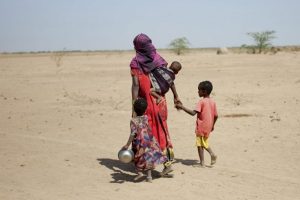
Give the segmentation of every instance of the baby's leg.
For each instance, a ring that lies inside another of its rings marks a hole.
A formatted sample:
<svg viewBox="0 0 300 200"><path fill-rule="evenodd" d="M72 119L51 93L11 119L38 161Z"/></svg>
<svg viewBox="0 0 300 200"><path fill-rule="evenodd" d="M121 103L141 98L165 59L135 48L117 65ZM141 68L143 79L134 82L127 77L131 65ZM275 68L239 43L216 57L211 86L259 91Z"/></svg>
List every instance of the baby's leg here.
<svg viewBox="0 0 300 200"><path fill-rule="evenodd" d="M150 92L152 96L156 98L156 103L159 104L162 100L162 98L152 87L150 91L152 92Z"/></svg>

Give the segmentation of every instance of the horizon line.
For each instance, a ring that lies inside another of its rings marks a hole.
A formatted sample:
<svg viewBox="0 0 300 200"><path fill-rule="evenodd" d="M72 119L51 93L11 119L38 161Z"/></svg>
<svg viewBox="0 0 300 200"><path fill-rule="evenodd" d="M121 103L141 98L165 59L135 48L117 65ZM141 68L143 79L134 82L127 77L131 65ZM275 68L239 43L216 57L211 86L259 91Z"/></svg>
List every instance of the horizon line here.
<svg viewBox="0 0 300 200"><path fill-rule="evenodd" d="M134 51L134 49L107 49L89 50L75 50L77 49L72 50L68 50L64 48L63 50L48 50L30 51L0 51L0 54L17 54L36 53L47 53L64 52L68 53L77 52L115 52L130 51ZM233 49L238 48L242 48L242 44L241 46L222 47L191 47L186 49L189 49L194 50L207 49L211 49L211 50L223 48ZM273 45L272 47L282 48L291 47L299 47L300 49L300 44L297 44L293 45ZM171 48L157 48L157 50L174 50Z"/></svg>

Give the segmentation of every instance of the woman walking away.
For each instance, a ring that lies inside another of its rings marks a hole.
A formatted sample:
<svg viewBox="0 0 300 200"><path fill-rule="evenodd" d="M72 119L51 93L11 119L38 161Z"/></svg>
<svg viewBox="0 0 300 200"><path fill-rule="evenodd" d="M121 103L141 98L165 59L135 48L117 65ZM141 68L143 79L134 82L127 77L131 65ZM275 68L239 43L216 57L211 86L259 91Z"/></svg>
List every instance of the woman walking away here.
<svg viewBox="0 0 300 200"><path fill-rule="evenodd" d="M170 153L166 153L173 148L168 131L167 120L168 111L167 110L167 104L164 96L162 96L162 99L159 104L156 104L156 100L151 94L151 82L149 78L149 74L154 68L159 67L166 67L167 63L157 52L151 40L146 34L140 34L135 37L133 42L136 54L131 61L130 65L132 80L132 100L133 104L138 98L144 98L147 102L148 106L145 112L148 118L148 122L154 136L158 142L161 149L168 157L168 162L166 162L166 166L168 166L172 163L173 159ZM171 172L171 168L166 167L162 174L164 175ZM136 114L132 108L132 116L135 116Z"/></svg>

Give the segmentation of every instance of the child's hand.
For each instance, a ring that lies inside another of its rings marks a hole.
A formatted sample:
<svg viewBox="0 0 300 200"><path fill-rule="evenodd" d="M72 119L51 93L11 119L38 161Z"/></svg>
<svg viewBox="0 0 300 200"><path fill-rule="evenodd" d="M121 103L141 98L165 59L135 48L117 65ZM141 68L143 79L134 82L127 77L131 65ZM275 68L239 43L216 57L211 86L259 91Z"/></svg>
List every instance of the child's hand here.
<svg viewBox="0 0 300 200"><path fill-rule="evenodd" d="M175 106L175 108L180 109L184 108L183 107L182 103L180 102L181 103L176 103Z"/></svg>
<svg viewBox="0 0 300 200"><path fill-rule="evenodd" d="M130 147L127 145L126 145L122 147L122 150L126 150Z"/></svg>
<svg viewBox="0 0 300 200"><path fill-rule="evenodd" d="M179 98L174 98L174 105L176 109L181 109L180 105L182 105L182 103Z"/></svg>

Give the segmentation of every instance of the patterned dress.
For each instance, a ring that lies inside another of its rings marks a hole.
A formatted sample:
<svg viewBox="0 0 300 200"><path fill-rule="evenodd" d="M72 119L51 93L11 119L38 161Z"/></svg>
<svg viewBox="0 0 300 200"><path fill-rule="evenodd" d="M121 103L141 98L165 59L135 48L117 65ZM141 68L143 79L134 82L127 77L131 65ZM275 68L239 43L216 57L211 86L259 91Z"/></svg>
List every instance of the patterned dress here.
<svg viewBox="0 0 300 200"><path fill-rule="evenodd" d="M131 133L131 135L134 135L134 139L132 143L132 148L135 154L134 159L134 161L137 171L144 171L149 169L153 169L158 165L166 162L168 158L164 155L163 155L158 143L154 136L153 136L150 128L148 122L148 117L145 115L141 116L139 116L132 119L130 123Z"/></svg>

